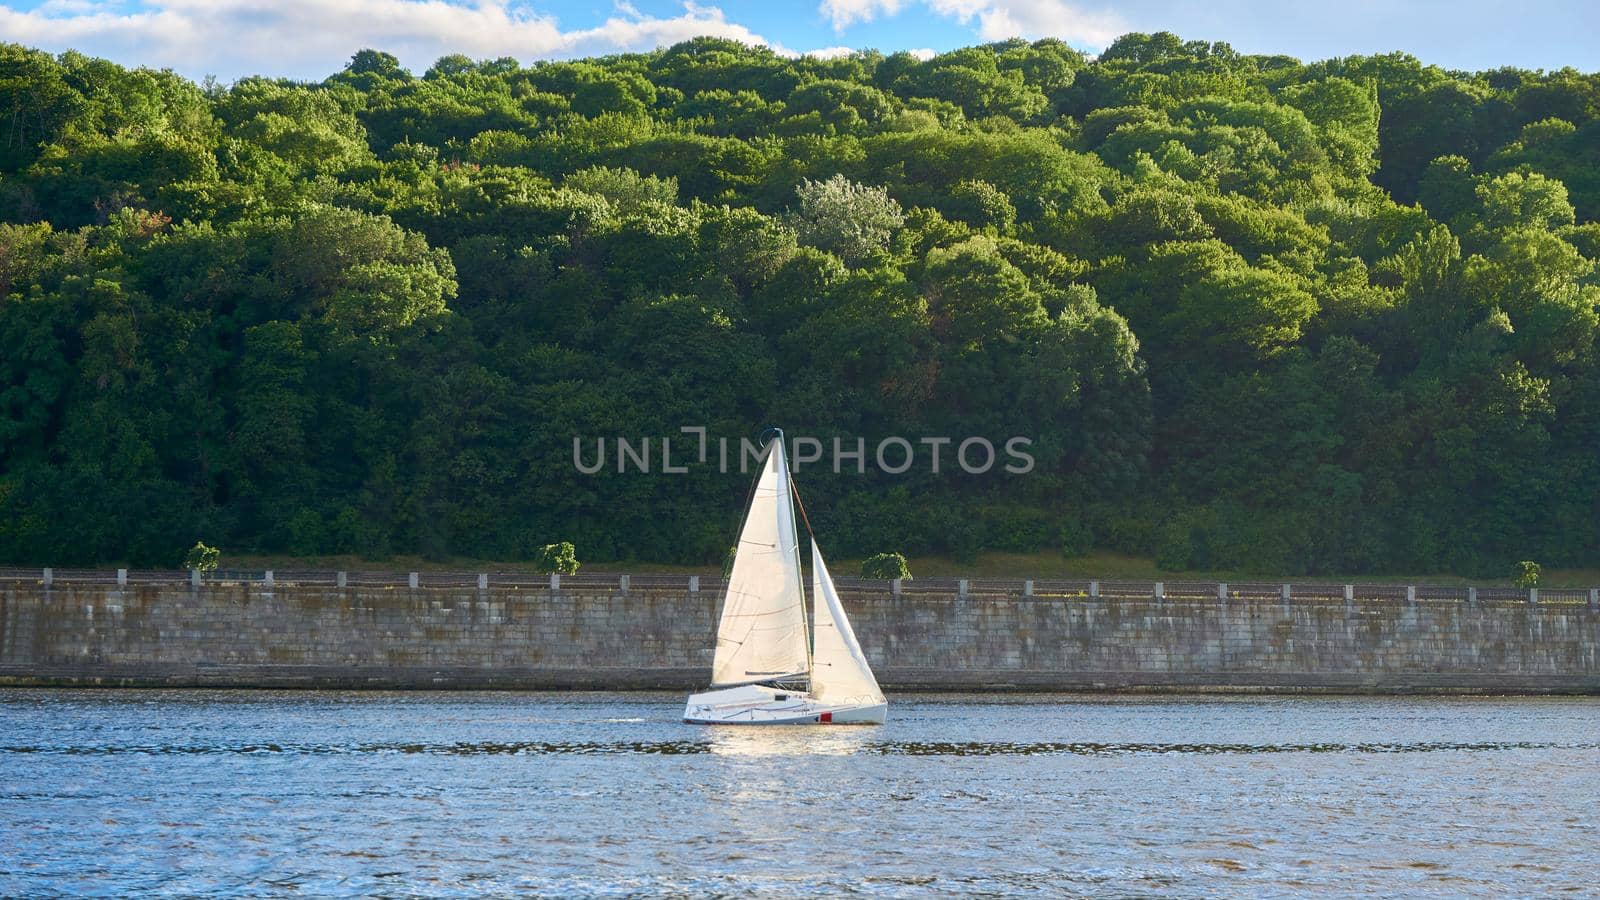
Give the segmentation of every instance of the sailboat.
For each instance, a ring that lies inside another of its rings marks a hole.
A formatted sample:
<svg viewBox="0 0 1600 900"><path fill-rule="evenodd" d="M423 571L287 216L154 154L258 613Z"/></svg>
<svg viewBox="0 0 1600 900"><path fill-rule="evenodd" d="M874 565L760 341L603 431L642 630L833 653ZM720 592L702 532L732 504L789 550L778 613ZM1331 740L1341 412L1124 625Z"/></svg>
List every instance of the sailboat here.
<svg viewBox="0 0 1600 900"><path fill-rule="evenodd" d="M739 540L720 615L713 664L711 690L689 696L683 718L692 724L883 724L888 704L855 637L815 538L811 535L812 574L811 581L812 611L809 623L794 512L795 495L784 451L782 432L774 428L764 466L757 478Z"/></svg>

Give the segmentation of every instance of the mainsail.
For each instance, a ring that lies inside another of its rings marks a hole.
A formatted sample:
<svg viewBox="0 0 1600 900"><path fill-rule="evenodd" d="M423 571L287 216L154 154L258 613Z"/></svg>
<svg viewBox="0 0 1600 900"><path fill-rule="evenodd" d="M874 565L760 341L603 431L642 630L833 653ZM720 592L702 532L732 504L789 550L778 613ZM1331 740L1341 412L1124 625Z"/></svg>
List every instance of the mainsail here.
<svg viewBox="0 0 1600 900"><path fill-rule="evenodd" d="M720 686L752 683L808 673L809 658L801 575L787 468L781 436L772 440L764 469L756 485L736 551L718 629L713 668L713 684Z"/></svg>
<svg viewBox="0 0 1600 900"><path fill-rule="evenodd" d="M819 700L832 703L848 702L866 704L884 703L885 699L866 660L843 609L819 548L813 540L814 649L811 694Z"/></svg>

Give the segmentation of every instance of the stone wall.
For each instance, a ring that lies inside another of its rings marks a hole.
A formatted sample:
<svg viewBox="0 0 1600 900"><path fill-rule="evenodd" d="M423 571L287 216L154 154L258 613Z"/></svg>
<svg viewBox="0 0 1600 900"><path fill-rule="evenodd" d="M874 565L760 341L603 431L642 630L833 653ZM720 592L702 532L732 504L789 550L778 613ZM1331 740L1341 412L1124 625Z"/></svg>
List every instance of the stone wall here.
<svg viewBox="0 0 1600 900"><path fill-rule="evenodd" d="M719 597L714 593L662 588L617 589L336 587L237 585L54 585L22 584L7 585L0 596L0 684L281 687L687 689L706 683ZM886 590L849 590L842 597L881 682L889 689L1107 689L1369 691L1600 692L1600 610L1582 602L1361 599L1245 599L895 595Z"/></svg>

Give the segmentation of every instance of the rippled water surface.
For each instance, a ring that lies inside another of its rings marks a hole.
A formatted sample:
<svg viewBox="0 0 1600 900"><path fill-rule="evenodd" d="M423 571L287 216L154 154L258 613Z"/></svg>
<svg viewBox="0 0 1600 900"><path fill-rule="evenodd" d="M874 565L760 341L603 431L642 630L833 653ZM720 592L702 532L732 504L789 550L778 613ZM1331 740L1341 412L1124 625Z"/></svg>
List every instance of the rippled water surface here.
<svg viewBox="0 0 1600 900"><path fill-rule="evenodd" d="M713 729L680 724L681 696L624 694L44 691L0 690L0 895L76 894L699 895L971 894L1248 895L1362 891L1488 895L1594 891L1600 847L1600 701L1583 699L1151 697L917 695L892 697L890 724L880 727Z"/></svg>

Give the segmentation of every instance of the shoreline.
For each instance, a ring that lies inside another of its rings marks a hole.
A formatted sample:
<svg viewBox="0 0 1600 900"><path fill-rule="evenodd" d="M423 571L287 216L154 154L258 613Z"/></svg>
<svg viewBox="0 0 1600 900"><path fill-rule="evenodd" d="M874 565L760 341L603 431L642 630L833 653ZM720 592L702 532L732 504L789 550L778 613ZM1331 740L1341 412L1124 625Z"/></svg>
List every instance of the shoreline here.
<svg viewBox="0 0 1600 900"><path fill-rule="evenodd" d="M377 679L332 677L310 681L296 676L254 677L220 680L177 676L151 677L101 675L0 674L0 689L63 691L111 690L133 693L168 690L187 691L414 693L490 693L639 694L703 690L706 681L625 682L611 685L555 679L448 679L426 683ZM1478 686L1429 684L1419 681L1378 685L1251 683L1118 683L1111 680L1068 684L1055 681L967 682L943 684L882 682L884 692L894 695L974 694L999 696L1024 694L1074 696L1099 695L1132 696L1179 696L1183 695L1307 697L1600 697L1600 681L1576 679L1568 683L1513 686L1502 683Z"/></svg>

